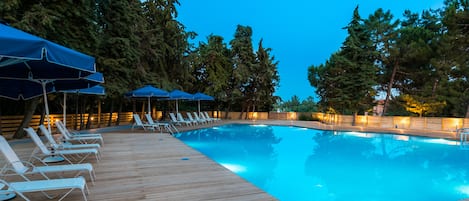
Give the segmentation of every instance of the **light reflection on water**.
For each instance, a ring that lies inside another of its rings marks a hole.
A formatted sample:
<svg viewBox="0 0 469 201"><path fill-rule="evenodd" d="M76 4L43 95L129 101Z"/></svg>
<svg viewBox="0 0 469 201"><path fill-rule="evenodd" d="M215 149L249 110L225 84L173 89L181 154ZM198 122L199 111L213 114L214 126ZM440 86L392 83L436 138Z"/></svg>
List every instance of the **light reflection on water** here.
<svg viewBox="0 0 469 201"><path fill-rule="evenodd" d="M469 177L467 170L469 166L469 150L460 150L457 142L447 140L384 134L350 132L324 131L294 127L278 126L221 125L216 129L205 129L181 133L178 138L242 177L281 200L290 200L294 201L309 200L327 201L340 200L459 200L469 196Z"/></svg>

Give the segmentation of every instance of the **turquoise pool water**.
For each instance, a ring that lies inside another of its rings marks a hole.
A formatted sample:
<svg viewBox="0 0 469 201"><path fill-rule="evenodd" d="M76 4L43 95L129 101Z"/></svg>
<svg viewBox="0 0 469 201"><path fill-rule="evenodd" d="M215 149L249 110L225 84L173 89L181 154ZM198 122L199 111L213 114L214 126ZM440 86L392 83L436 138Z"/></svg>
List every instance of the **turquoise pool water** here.
<svg viewBox="0 0 469 201"><path fill-rule="evenodd" d="M186 132L176 135L180 140L282 201L333 201L337 200L358 201L380 201L449 200L460 200L469 197L469 151L460 149L458 142L445 140L399 135L363 133L353 132L335 132L284 126L246 125L235 124Z"/></svg>

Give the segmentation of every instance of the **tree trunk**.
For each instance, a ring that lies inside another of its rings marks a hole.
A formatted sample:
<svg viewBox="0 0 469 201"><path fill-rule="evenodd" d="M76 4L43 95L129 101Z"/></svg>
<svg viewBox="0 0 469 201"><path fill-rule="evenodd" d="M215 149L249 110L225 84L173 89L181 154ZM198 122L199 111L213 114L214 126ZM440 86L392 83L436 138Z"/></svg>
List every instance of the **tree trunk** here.
<svg viewBox="0 0 469 201"><path fill-rule="evenodd" d="M224 119L228 119L229 113L231 109L231 104L227 104L229 105L225 108L225 115Z"/></svg>
<svg viewBox="0 0 469 201"><path fill-rule="evenodd" d="M110 111L110 115L109 117L107 126L110 127L112 124L112 118L114 106L114 99L111 98L111 104Z"/></svg>
<svg viewBox="0 0 469 201"><path fill-rule="evenodd" d="M40 106L41 115L40 118L39 125L43 125L44 124L45 116L45 110L46 112L45 107L43 104L42 106ZM37 131L38 134L42 134L41 130L38 128Z"/></svg>
<svg viewBox="0 0 469 201"><path fill-rule="evenodd" d="M246 106L245 103L243 103L241 109L241 111L238 118L239 119L241 120Z"/></svg>
<svg viewBox="0 0 469 201"><path fill-rule="evenodd" d="M399 62L395 62L397 63L394 65L390 80L388 84L388 88L387 89L385 101L383 106L383 110L381 116L385 116L386 113L388 108L390 96L391 96L392 90L393 85L396 73L399 66Z"/></svg>
<svg viewBox="0 0 469 201"><path fill-rule="evenodd" d="M81 130L85 127L84 120L84 113L86 112L86 108L87 98L85 97L84 96L82 106L80 112L80 130Z"/></svg>
<svg viewBox="0 0 469 201"><path fill-rule="evenodd" d="M123 106L123 102L121 101L119 101L118 116L117 120L116 121L116 126L120 125L121 115Z"/></svg>
<svg viewBox="0 0 469 201"><path fill-rule="evenodd" d="M33 115L39 102L40 98L33 98L33 99L25 101L25 113L22 121L20 125L13 136L13 138L18 139L23 138L25 135L23 128L29 127L29 123L31 122L32 118Z"/></svg>
<svg viewBox="0 0 469 201"><path fill-rule="evenodd" d="M244 120L248 120L249 118L249 113L251 106L252 105L248 104L245 110Z"/></svg>
<svg viewBox="0 0 469 201"><path fill-rule="evenodd" d="M432 97L434 98L436 95L436 91L438 86L439 80L440 79L435 79L432 89Z"/></svg>
<svg viewBox="0 0 469 201"><path fill-rule="evenodd" d="M98 112L97 119L98 117L97 121L97 125L98 123L97 127L100 128L101 122L101 98L98 98Z"/></svg>
<svg viewBox="0 0 469 201"><path fill-rule="evenodd" d="M88 111L88 116L86 125L86 129L90 129L91 128L92 120L91 121L94 111L94 105L93 103L95 103L95 101L92 101L92 103L90 106L89 110Z"/></svg>
<svg viewBox="0 0 469 201"><path fill-rule="evenodd" d="M354 112L352 122L352 126L356 126L356 121L358 113L359 112Z"/></svg>
<svg viewBox="0 0 469 201"><path fill-rule="evenodd" d="M469 118L469 103L466 110L466 113L465 118Z"/></svg>

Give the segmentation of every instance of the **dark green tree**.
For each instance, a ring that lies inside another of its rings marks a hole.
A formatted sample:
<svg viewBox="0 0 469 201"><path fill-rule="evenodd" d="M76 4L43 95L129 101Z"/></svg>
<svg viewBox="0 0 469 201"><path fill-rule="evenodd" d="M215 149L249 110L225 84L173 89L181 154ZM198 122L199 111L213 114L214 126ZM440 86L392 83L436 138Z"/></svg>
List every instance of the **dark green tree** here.
<svg viewBox="0 0 469 201"><path fill-rule="evenodd" d="M238 25L233 39L230 42L231 47L232 51L232 55L233 67L231 73L231 79L229 83L229 87L227 89L227 93L230 98L226 114L231 110L232 105L236 103L241 103L241 115L247 110L249 98L247 96L249 92L247 87L249 86L250 78L251 80L250 74L256 62L256 57L253 50L252 39L252 31L251 27L247 26Z"/></svg>
<svg viewBox="0 0 469 201"><path fill-rule="evenodd" d="M231 74L233 66L231 59L231 52L226 43L223 42L223 37L214 35L211 35L207 37L208 43L200 43L197 51L199 55L197 62L194 62L193 74L195 77L196 82L194 91L201 91L213 96L214 96L217 101L225 103L229 101L228 92L225 90L230 87L229 83L231 79Z"/></svg>
<svg viewBox="0 0 469 201"><path fill-rule="evenodd" d="M377 84L376 79L377 70L374 64L376 57L376 52L373 46L370 32L366 28L360 17L357 6L354 10L352 20L345 29L347 29L348 35L343 43L340 51L332 55L330 59L323 65L317 67L313 66L309 67L308 78L312 86L316 87L317 92L321 99L320 104L324 110L334 110L345 114L352 113L355 117L358 112L363 112L369 110L372 106L376 93L374 88Z"/></svg>
<svg viewBox="0 0 469 201"><path fill-rule="evenodd" d="M278 62L276 61L274 56L271 56L272 48L263 48L263 41L261 38L256 55L257 66L256 64L251 74L252 78L251 80L253 88L253 92L252 96L253 104L252 108L254 112L256 107L264 111L270 111L273 105L278 98L273 95L276 89L279 84L280 78L278 74L277 68Z"/></svg>
<svg viewBox="0 0 469 201"><path fill-rule="evenodd" d="M343 89L344 88L343 83L339 82L339 78L343 76L344 71L338 68L337 61L342 58L335 52L325 63L318 66L310 66L308 69L308 79L311 85L315 87L317 95L320 97L320 101L318 103L320 110L324 112L340 108L344 108L344 102L342 97L346 96L345 95Z"/></svg>
<svg viewBox="0 0 469 201"><path fill-rule="evenodd" d="M106 77L105 88L106 86L106 97L110 100L108 106L112 115L114 108L116 101L119 105L119 111L122 107L124 93L142 85L139 78L140 76L139 70L140 66L142 51L140 47L141 40L138 29L144 27L140 23L143 21L140 1L136 0L126 1L101 0L98 5L99 7L98 11L100 14L98 24L100 27L100 34L97 60L98 68Z"/></svg>
<svg viewBox="0 0 469 201"><path fill-rule="evenodd" d="M339 53L343 60L339 60L340 64L339 64L345 72L344 77L340 78L344 85L344 91L346 94L346 100L349 104L344 109L351 112L355 115L359 112L363 112L369 110L372 106L374 98L376 94L374 87L376 84L376 68L374 64L376 52L373 48L372 42L370 39L370 34L363 24L358 11L358 5L354 11L352 19L348 26L346 27L348 34Z"/></svg>
<svg viewBox="0 0 469 201"><path fill-rule="evenodd" d="M449 66L449 78L446 89L443 93L446 94L448 106L446 109L448 114L451 116L469 117L469 82L468 80L469 70L468 66L469 56L467 49L469 45L469 37L467 36L469 33L469 2L464 0L452 0L445 2L445 8L442 14L442 24L444 25L445 31L439 43L439 48L437 54L439 57L431 61L435 64L433 65Z"/></svg>
<svg viewBox="0 0 469 201"><path fill-rule="evenodd" d="M297 112L300 106L300 100L298 96L295 95L291 97L291 99L285 102L284 101L283 107L285 107L286 111L288 111Z"/></svg>
<svg viewBox="0 0 469 201"><path fill-rule="evenodd" d="M399 61L401 57L400 52L396 45L396 41L398 34L398 30L399 20L392 21L393 16L389 10L384 12L381 8L377 10L365 20L365 27L370 34L370 36L374 50L376 51L375 64L378 68L377 79L379 86L378 90L386 94L383 111L383 116L385 114L392 96L392 91L395 80L395 76L399 67Z"/></svg>

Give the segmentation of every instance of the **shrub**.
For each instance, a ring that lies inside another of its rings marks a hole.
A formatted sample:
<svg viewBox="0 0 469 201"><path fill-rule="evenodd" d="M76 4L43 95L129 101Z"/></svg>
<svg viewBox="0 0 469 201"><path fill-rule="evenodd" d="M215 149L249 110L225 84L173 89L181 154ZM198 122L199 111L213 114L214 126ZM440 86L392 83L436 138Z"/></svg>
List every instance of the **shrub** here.
<svg viewBox="0 0 469 201"><path fill-rule="evenodd" d="M312 113L301 113L298 118L299 120L306 121L317 121L320 119L313 119L312 115L310 114Z"/></svg>

